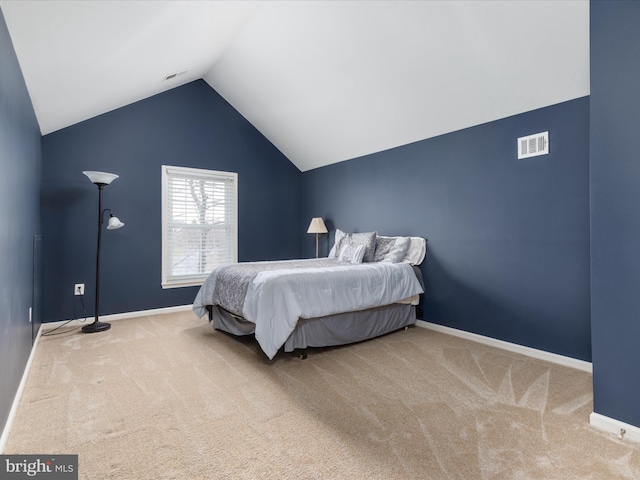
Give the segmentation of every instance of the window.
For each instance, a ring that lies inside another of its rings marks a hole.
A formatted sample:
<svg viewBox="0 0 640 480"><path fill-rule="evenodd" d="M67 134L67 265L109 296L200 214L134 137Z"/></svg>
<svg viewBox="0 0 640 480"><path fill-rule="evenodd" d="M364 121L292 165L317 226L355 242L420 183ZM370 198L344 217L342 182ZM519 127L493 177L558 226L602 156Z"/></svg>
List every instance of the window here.
<svg viewBox="0 0 640 480"><path fill-rule="evenodd" d="M237 262L237 174L233 173L162 165L162 287L167 288L200 285L214 267Z"/></svg>

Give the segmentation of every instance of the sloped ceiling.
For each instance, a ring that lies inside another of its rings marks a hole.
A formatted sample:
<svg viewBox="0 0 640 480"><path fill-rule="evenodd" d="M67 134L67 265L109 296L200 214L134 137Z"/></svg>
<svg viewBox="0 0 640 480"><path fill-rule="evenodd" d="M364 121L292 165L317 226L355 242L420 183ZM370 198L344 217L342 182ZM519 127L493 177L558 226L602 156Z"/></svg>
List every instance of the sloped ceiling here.
<svg viewBox="0 0 640 480"><path fill-rule="evenodd" d="M587 0L549 1L257 1L0 1L43 135L202 77L303 171L327 165L579 97L589 94L589 6ZM181 73L168 81L165 76Z"/></svg>

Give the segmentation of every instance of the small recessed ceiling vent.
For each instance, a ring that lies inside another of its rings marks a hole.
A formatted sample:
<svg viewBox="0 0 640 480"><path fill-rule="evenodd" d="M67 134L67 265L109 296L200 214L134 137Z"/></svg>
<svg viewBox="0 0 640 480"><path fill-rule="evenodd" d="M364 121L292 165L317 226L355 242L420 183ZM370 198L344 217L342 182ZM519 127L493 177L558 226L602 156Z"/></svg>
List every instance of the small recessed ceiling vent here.
<svg viewBox="0 0 640 480"><path fill-rule="evenodd" d="M549 142L548 137L549 131L518 138L518 159L522 159L541 155L549 154Z"/></svg>
<svg viewBox="0 0 640 480"><path fill-rule="evenodd" d="M174 79L187 73L189 69L184 69L184 70L174 73L168 75L164 77L164 81L166 81Z"/></svg>

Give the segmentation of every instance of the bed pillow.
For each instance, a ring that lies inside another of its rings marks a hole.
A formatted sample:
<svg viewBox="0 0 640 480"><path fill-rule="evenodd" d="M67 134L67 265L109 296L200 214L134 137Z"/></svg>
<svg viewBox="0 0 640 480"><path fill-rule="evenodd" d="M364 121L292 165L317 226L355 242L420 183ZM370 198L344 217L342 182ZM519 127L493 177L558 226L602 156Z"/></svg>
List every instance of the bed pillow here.
<svg viewBox="0 0 640 480"><path fill-rule="evenodd" d="M366 232L362 233L354 233L350 234L350 243L358 245L365 245L365 251L363 259L363 262L372 262L374 257L375 248L377 235L377 232Z"/></svg>
<svg viewBox="0 0 640 480"><path fill-rule="evenodd" d="M350 262L354 264L358 264L362 263L365 252L366 249L364 245L349 244L344 246L340 251L339 260L344 261Z"/></svg>
<svg viewBox="0 0 640 480"><path fill-rule="evenodd" d="M328 255L328 258L337 258L339 254L339 247L341 243L343 238L348 234L344 232L339 229L336 229L335 235L334 244Z"/></svg>
<svg viewBox="0 0 640 480"><path fill-rule="evenodd" d="M377 232L346 233L338 229L336 229L334 246L329 254L329 258L339 258L341 250L347 245L353 244L358 245L364 245L365 249L363 261L365 262L369 262L373 261L377 236Z"/></svg>
<svg viewBox="0 0 640 480"><path fill-rule="evenodd" d="M426 239L419 237L409 237L409 247L402 261L413 265L417 265L421 264L425 257L426 253Z"/></svg>
<svg viewBox="0 0 640 480"><path fill-rule="evenodd" d="M389 250L381 261L383 262L398 263L402 261L409 248L410 244L410 237L397 237L391 246Z"/></svg>
<svg viewBox="0 0 640 480"><path fill-rule="evenodd" d="M376 240L376 248L374 256L374 262L381 262L398 263L402 261L410 245L410 237L392 237L378 236Z"/></svg>
<svg viewBox="0 0 640 480"><path fill-rule="evenodd" d="M379 262L383 260L385 256L389 251L395 242L395 237L378 236L376 240L376 245L374 255L374 262Z"/></svg>

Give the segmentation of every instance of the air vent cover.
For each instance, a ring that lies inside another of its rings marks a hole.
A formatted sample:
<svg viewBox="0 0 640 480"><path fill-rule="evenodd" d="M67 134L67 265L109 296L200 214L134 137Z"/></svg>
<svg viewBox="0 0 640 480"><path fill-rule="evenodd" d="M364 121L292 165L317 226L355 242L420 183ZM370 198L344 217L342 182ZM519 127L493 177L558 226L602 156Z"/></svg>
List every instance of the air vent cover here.
<svg viewBox="0 0 640 480"><path fill-rule="evenodd" d="M548 131L540 133L518 138L518 159L522 159L541 155L549 154L549 148Z"/></svg>

